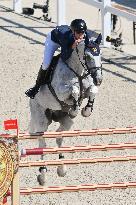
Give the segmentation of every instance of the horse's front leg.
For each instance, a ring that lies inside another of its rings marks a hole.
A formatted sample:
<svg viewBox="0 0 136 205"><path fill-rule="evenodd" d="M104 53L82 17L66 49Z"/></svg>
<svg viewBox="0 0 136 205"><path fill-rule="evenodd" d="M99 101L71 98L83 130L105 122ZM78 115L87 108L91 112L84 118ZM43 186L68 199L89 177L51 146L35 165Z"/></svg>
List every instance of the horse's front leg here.
<svg viewBox="0 0 136 205"><path fill-rule="evenodd" d="M70 129L73 124L73 120L69 117L68 113L66 116L59 121L60 125L58 129L57 128L58 133L60 131L66 131L70 130ZM63 177L66 175L67 170L66 165L61 165L57 167L57 172L58 176ZM61 148L63 141L63 137L59 138L56 138L56 142L59 148L60 146ZM61 152L59 155L59 159L64 159L64 156Z"/></svg>
<svg viewBox="0 0 136 205"><path fill-rule="evenodd" d="M93 85L90 86L88 90L89 94L86 95L89 96L88 102L86 106L82 109L81 114L85 117L86 117L90 116L93 110L93 108L95 97L98 91L98 87L101 85L103 78L102 71L102 67L100 65L99 70L97 67L96 71L95 69L93 74L92 72L93 78Z"/></svg>
<svg viewBox="0 0 136 205"><path fill-rule="evenodd" d="M87 105L82 109L81 113L83 117L89 117L91 114L93 110L93 108L95 97L98 91L98 90L97 86L93 85L93 86L90 87L92 88L89 88L90 93L89 91L89 97Z"/></svg>
<svg viewBox="0 0 136 205"><path fill-rule="evenodd" d="M69 114L70 116L74 118L75 117L77 116L79 109L78 98L79 100L80 88L78 86L74 86L72 87L72 91L71 95L73 99L73 107L70 109Z"/></svg>

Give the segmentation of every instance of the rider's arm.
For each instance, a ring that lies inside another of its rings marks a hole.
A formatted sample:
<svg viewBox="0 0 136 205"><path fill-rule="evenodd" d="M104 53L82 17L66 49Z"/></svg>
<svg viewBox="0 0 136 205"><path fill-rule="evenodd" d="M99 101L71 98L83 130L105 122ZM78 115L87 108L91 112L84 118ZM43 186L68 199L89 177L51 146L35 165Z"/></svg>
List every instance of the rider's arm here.
<svg viewBox="0 0 136 205"><path fill-rule="evenodd" d="M64 61L68 59L70 56L73 50L73 47L72 46L75 41L75 40L71 31L68 26L58 26L53 30L52 30L51 34L51 38L54 42L58 43L61 47L61 56Z"/></svg>
<svg viewBox="0 0 136 205"><path fill-rule="evenodd" d="M60 44L59 37L59 30L57 26L56 28L51 31L51 40L55 42L56 43Z"/></svg>

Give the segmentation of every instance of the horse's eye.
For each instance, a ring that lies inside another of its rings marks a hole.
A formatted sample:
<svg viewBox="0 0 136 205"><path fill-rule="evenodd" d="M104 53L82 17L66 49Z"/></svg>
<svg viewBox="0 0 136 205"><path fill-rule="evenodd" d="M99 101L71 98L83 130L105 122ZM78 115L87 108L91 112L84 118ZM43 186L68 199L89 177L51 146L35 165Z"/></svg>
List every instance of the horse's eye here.
<svg viewBox="0 0 136 205"><path fill-rule="evenodd" d="M88 54L86 57L86 60L91 60L91 58Z"/></svg>

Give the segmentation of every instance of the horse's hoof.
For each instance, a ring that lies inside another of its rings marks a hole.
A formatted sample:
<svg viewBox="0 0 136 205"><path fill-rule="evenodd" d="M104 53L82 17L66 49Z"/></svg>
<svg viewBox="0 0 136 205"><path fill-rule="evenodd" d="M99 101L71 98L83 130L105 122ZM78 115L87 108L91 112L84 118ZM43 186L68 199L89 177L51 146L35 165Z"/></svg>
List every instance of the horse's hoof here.
<svg viewBox="0 0 136 205"><path fill-rule="evenodd" d="M60 147L61 147L63 140L63 138L56 138L56 142L59 148Z"/></svg>
<svg viewBox="0 0 136 205"><path fill-rule="evenodd" d="M64 159L64 156L61 152L59 155L59 159Z"/></svg>
<svg viewBox="0 0 136 205"><path fill-rule="evenodd" d="M57 172L58 176L60 177L64 177L66 174L67 168L66 170L66 165L60 165L59 167L58 165ZM59 155L59 159L64 159L64 156L61 152Z"/></svg>
<svg viewBox="0 0 136 205"><path fill-rule="evenodd" d="M81 114L83 117L88 117L92 114L91 109L84 107L83 109L82 107Z"/></svg>
<svg viewBox="0 0 136 205"><path fill-rule="evenodd" d="M74 114L69 113L69 117L72 119L73 119L78 115L72 115Z"/></svg>
<svg viewBox="0 0 136 205"><path fill-rule="evenodd" d="M45 184L45 176L43 174L39 174L37 177L37 182L38 180L39 185L44 186Z"/></svg>
<svg viewBox="0 0 136 205"><path fill-rule="evenodd" d="M76 108L74 111L74 109L70 109L69 114L70 118L75 118L78 114L78 110L80 109Z"/></svg>
<svg viewBox="0 0 136 205"><path fill-rule="evenodd" d="M39 171L40 173L44 173L47 172L47 167L45 166L41 167L40 166Z"/></svg>
<svg viewBox="0 0 136 205"><path fill-rule="evenodd" d="M58 176L60 177L64 177L66 174L67 170L66 165L60 165L59 167L58 165L57 172Z"/></svg>

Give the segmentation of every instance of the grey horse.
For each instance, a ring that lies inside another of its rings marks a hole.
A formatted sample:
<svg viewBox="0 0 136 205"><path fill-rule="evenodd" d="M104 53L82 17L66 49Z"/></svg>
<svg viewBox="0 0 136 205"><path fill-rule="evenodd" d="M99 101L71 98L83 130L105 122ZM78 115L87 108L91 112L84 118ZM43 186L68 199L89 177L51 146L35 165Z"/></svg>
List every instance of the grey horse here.
<svg viewBox="0 0 136 205"><path fill-rule="evenodd" d="M65 62L62 61L61 57L60 57L56 66L52 70L50 77L50 81L48 84L41 86L40 90L37 94L34 99L30 99L30 110L31 114L30 127L30 132L31 134L40 132L44 132L48 130L48 126L53 122L51 121L57 121L60 125L57 131L65 131L69 130L73 124L73 118L77 116L78 112L83 100L87 98L88 102L87 104L81 111L82 116L87 117L91 115L93 109L93 105L94 101L98 88L102 81L102 71L101 54L100 50L99 45L92 42L91 41L89 45L86 49L84 42L81 42L73 51L71 57ZM38 182L43 186L45 182L45 177L46 167L39 167L40 175L38 175ZM66 172L66 166L62 165L57 168L57 172L59 176L65 176ZM39 139L39 147L46 147L45 141L41 136ZM61 147L63 139L61 138L57 138L56 141L58 147ZM63 154L59 154L59 158L63 158ZM43 156L40 157L43 159Z"/></svg>

